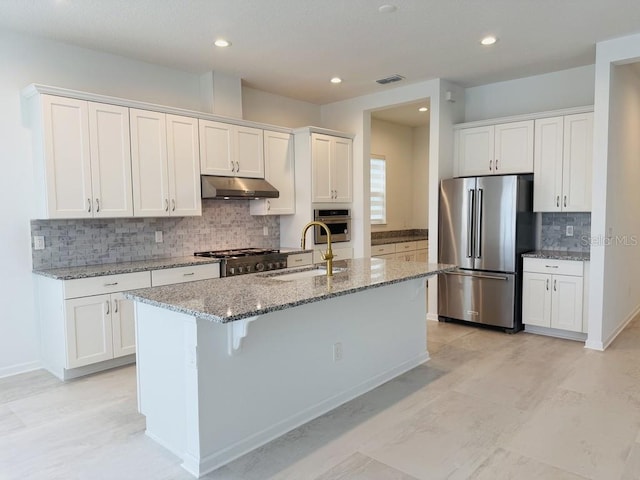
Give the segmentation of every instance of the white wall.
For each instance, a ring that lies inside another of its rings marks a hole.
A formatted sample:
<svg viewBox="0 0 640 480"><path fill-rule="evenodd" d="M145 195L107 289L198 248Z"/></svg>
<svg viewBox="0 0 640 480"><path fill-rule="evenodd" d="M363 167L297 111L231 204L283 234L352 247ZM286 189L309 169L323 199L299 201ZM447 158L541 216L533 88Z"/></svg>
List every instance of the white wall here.
<svg viewBox="0 0 640 480"><path fill-rule="evenodd" d="M513 115L538 112L593 104L594 98L595 66L591 65L556 72L469 88L465 89L465 121L473 121Z"/></svg>
<svg viewBox="0 0 640 480"><path fill-rule="evenodd" d="M638 161L640 150L638 135L640 128L640 80L634 71L621 65L640 61L640 34L599 43L596 50L596 69L594 123L594 145L592 217L591 234L595 242L591 248L591 282L589 296L589 330L587 346L596 349L603 349L609 344L638 310L640 295L639 279L635 268L628 267L640 263L638 246L625 244L640 238L640 230L634 208L640 201L637 189L640 172Z"/></svg>
<svg viewBox="0 0 640 480"><path fill-rule="evenodd" d="M243 118L247 120L287 127L294 128L306 126L319 126L321 122L321 111L320 106L307 102L288 98L244 86L242 89Z"/></svg>
<svg viewBox="0 0 640 480"><path fill-rule="evenodd" d="M413 154L414 158L413 173L412 228L421 229L428 229L429 197L429 147L430 129L428 125L427 126L417 127L413 129Z"/></svg>

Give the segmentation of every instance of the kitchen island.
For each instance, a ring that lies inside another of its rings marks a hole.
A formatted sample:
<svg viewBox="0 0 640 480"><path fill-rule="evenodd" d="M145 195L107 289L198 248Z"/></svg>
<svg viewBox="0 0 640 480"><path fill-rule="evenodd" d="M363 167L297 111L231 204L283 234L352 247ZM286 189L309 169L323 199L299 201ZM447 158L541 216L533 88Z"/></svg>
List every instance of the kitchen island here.
<svg viewBox="0 0 640 480"><path fill-rule="evenodd" d="M262 273L131 291L125 295L136 302L139 410L146 416L148 435L180 457L186 470L196 476L200 476L292 429L428 360L426 333L425 278L455 268L450 266L365 258L336 263L334 277L328 277L308 268Z"/></svg>

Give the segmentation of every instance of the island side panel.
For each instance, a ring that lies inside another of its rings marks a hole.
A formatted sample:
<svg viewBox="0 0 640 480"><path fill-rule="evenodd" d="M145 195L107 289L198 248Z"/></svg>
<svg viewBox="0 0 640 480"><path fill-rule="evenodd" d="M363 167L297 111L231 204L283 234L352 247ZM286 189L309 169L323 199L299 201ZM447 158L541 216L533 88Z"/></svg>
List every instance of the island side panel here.
<svg viewBox="0 0 640 480"><path fill-rule="evenodd" d="M426 331L425 279L417 279L363 291L267 314L250 323L240 350L233 355L228 355L227 330L231 326L198 320L198 372L200 411L200 464L198 469L184 467L196 475L210 471L416 366L427 360ZM334 361L334 346L337 342L342 344L342 359Z"/></svg>

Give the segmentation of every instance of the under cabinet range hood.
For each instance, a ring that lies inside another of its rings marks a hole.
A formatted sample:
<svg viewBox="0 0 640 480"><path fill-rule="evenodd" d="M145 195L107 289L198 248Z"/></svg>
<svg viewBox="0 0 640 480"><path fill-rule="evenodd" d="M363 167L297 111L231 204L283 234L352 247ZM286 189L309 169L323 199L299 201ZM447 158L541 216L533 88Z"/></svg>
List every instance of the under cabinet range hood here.
<svg viewBox="0 0 640 480"><path fill-rule="evenodd" d="M209 198L222 199L246 199L275 198L279 198L279 192L269 183L266 180L257 178L230 177L207 175L201 175L201 196L205 199Z"/></svg>

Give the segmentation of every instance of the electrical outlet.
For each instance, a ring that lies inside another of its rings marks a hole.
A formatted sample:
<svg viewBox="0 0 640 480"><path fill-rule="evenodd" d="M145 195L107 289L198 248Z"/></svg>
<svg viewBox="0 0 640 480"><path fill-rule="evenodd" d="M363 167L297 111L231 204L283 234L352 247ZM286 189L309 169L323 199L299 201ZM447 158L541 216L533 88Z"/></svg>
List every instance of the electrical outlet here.
<svg viewBox="0 0 640 480"><path fill-rule="evenodd" d="M338 342L333 345L333 358L334 362L336 362L342 360L343 354L343 350L342 343Z"/></svg>
<svg viewBox="0 0 640 480"><path fill-rule="evenodd" d="M268 236L269 234L269 230L267 226L264 226L263 229L263 236Z"/></svg>
<svg viewBox="0 0 640 480"><path fill-rule="evenodd" d="M573 236L574 232L574 227L570 225L569 225L567 226L566 227L566 236Z"/></svg>
<svg viewBox="0 0 640 480"><path fill-rule="evenodd" d="M45 247L45 240L44 236L34 236L33 239L34 246L34 250L43 250Z"/></svg>
<svg viewBox="0 0 640 480"><path fill-rule="evenodd" d="M158 243L162 243L163 241L163 232L161 231L155 231L155 242Z"/></svg>

